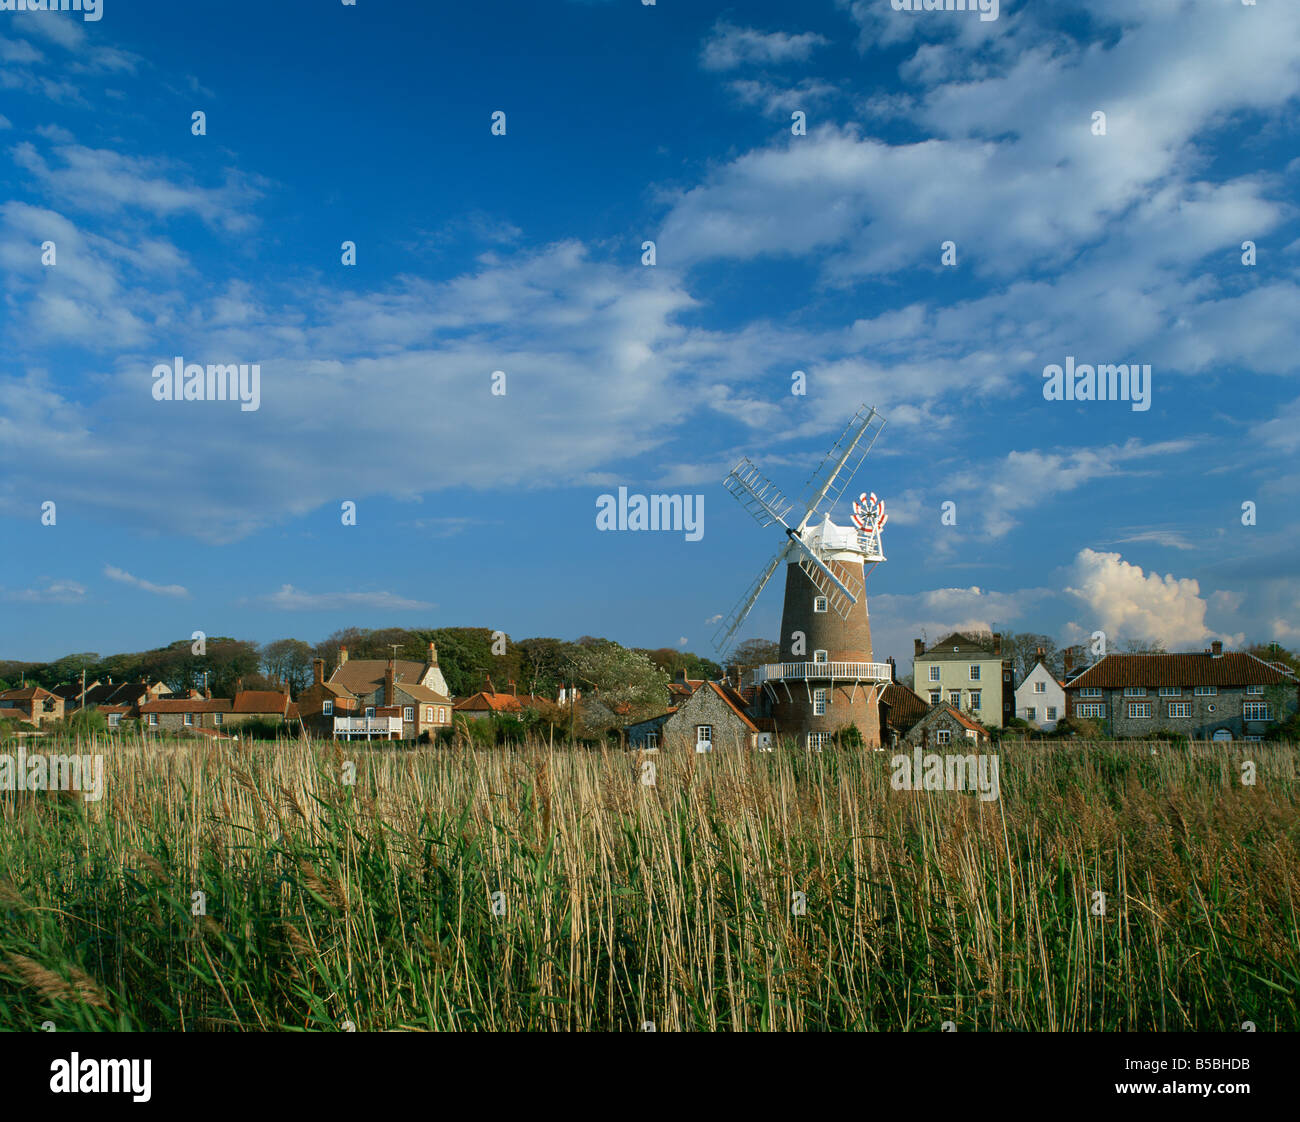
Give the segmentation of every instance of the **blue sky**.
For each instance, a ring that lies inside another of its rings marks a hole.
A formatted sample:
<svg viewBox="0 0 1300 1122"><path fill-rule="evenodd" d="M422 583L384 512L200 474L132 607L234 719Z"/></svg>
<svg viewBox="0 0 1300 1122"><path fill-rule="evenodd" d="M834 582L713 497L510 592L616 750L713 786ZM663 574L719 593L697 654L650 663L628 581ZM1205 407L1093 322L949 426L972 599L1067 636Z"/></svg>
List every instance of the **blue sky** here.
<svg viewBox="0 0 1300 1122"><path fill-rule="evenodd" d="M105 0L103 15L0 13L0 658L156 647L193 633L315 640L342 626L488 626L517 636L603 634L631 645L708 647L714 628L778 544L723 493L719 480L742 453L795 494L859 403L875 404L889 420L857 482L888 502L887 555L868 582L876 656L910 660L912 635L976 626L1043 631L1072 642L1096 630L1198 650L1214 637L1300 643L1300 346L1299 5L1277 1L1163 0L1001 5L999 15L894 11L887 0L738 5L545 2L429 6L295 1L207 5ZM705 495L705 535L597 532L596 499L615 489ZM261 407L153 400L153 367L178 355L194 363L260 363ZM1151 365L1151 405L1044 400L1043 368L1066 361ZM776 637L781 599L774 583L740 635ZM358 503L357 526L341 525L341 502ZM807 372L807 396L790 394L792 371ZM191 135L192 112L207 113L207 136ZM357 265L341 264L342 242L357 243ZM643 241L656 241L656 265L641 265Z"/></svg>

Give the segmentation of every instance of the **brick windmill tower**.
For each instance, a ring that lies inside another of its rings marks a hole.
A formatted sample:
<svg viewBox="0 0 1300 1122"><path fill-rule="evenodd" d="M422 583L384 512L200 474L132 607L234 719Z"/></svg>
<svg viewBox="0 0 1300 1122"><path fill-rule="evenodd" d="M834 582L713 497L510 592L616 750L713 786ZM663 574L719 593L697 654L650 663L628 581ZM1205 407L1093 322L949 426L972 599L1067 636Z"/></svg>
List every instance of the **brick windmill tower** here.
<svg viewBox="0 0 1300 1122"><path fill-rule="evenodd" d="M759 687L759 709L774 720L779 736L797 736L802 744L819 749L833 733L851 724L858 727L867 745L880 744L879 698L892 676L888 663L874 663L864 581L871 569L884 559L880 533L887 519L882 502L864 492L854 503L849 525L832 523L830 514L884 426L884 419L874 410L863 405L808 482L800 515L791 515L797 508L744 457L731 471L723 484L763 527L778 526L786 539L718 630L714 645L724 651L780 564L787 566L778 663L756 668L751 683Z"/></svg>

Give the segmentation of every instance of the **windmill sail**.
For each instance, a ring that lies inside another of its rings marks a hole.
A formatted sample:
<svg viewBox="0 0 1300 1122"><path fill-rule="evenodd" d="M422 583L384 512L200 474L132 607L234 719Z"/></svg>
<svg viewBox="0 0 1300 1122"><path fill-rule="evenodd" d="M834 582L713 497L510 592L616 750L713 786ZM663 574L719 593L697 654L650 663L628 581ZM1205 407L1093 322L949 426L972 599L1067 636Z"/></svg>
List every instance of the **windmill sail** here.
<svg viewBox="0 0 1300 1122"><path fill-rule="evenodd" d="M773 557L765 568L751 584L745 594L723 621L714 637L714 647L719 651L725 651L735 633L744 621L758 598L785 556L785 551L781 550Z"/></svg>
<svg viewBox="0 0 1300 1122"><path fill-rule="evenodd" d="M862 596L864 589L863 583L846 570L838 574L832 571L817 554L796 537L793 542L804 555L799 561L800 568L827 599L829 607L843 619L847 619L851 606Z"/></svg>
<svg viewBox="0 0 1300 1122"><path fill-rule="evenodd" d="M883 522L872 520L870 532L866 531L864 513L855 510L856 531L849 529L850 542L834 536L837 531L828 516L847 487L886 422L873 408L861 406L808 482L803 502L797 504L788 499L748 458L739 459L722 484L762 527L780 526L789 540L753 582L714 636L716 649L724 652L781 562L796 563L838 617L848 621L851 609L864 597L864 582L844 564L833 570L828 563L832 557L843 558L845 549L862 564L884 560L879 547L879 529ZM798 505L804 512L795 527L789 518ZM825 525L808 527L818 519Z"/></svg>
<svg viewBox="0 0 1300 1122"><path fill-rule="evenodd" d="M806 485L803 502L807 510L799 525L800 530L822 514L832 510L873 445L885 423L884 418L873 408L863 406L854 416Z"/></svg>
<svg viewBox="0 0 1300 1122"><path fill-rule="evenodd" d="M777 523L787 527L787 517L794 504L746 458L742 458L724 480L723 488L732 494L760 525L765 527Z"/></svg>

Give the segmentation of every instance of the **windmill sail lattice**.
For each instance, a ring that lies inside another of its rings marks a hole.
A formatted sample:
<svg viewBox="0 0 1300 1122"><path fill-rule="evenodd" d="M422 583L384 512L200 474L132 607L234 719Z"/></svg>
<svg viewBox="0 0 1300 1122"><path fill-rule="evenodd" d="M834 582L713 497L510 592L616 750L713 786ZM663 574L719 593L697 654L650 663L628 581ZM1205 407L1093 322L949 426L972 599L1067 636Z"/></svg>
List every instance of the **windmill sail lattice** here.
<svg viewBox="0 0 1300 1122"><path fill-rule="evenodd" d="M761 527L780 526L789 541L757 576L740 600L722 622L714 638L715 648L724 653L782 560L796 564L826 600L830 610L846 621L853 607L863 595L864 583L847 567L829 565L825 535L808 532L819 516L828 518L884 426L884 418L871 407L861 407L806 484L803 502L794 503L747 458L742 458L724 480L723 487L737 499ZM791 525L791 513L803 509L797 523ZM874 549L873 562L884 558Z"/></svg>

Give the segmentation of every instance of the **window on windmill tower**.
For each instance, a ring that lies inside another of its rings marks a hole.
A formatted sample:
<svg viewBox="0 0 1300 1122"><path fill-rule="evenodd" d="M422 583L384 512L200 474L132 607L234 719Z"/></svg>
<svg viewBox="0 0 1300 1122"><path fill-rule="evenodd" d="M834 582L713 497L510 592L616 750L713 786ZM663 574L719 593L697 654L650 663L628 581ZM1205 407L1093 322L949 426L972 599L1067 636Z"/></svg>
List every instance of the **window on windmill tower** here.
<svg viewBox="0 0 1300 1122"><path fill-rule="evenodd" d="M817 689L813 691L813 711L814 715L824 715L826 711L827 701L827 689Z"/></svg>
<svg viewBox="0 0 1300 1122"><path fill-rule="evenodd" d="M828 662L828 652L825 650L816 650L814 653L813 662L819 664L824 664Z"/></svg>
<svg viewBox="0 0 1300 1122"><path fill-rule="evenodd" d="M817 613L826 613L828 610L828 598L824 596L818 596L814 598L814 611Z"/></svg>

